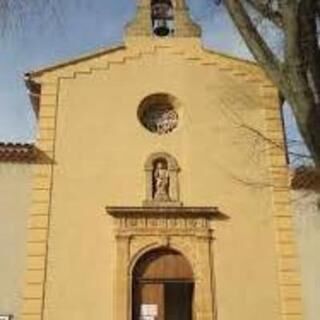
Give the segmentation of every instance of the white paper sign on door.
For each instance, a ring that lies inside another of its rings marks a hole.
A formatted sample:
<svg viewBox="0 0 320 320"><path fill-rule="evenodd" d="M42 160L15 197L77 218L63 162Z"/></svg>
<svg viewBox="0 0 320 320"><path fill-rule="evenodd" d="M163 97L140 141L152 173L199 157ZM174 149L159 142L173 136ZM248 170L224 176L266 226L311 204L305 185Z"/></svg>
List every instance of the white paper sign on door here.
<svg viewBox="0 0 320 320"><path fill-rule="evenodd" d="M140 320L155 320L155 317L153 316L142 316L141 315Z"/></svg>
<svg viewBox="0 0 320 320"><path fill-rule="evenodd" d="M158 316L158 306L155 304L142 304L141 307L140 313L142 317L148 316L153 318ZM148 320L150 319L146 319L144 320Z"/></svg>

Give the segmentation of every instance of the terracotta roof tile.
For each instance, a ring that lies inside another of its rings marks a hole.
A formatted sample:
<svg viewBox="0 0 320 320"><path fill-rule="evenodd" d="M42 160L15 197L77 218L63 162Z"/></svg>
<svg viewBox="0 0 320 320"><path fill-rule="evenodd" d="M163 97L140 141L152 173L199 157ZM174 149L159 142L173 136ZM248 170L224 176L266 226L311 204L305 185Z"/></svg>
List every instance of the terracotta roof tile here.
<svg viewBox="0 0 320 320"><path fill-rule="evenodd" d="M33 144L11 143L1 143L0 141L0 162L13 162L28 163L32 163L36 161L37 159L37 154L38 154L37 150Z"/></svg>
<svg viewBox="0 0 320 320"><path fill-rule="evenodd" d="M320 190L320 170L316 168L312 167L301 167L296 169L293 173L291 181L291 185L294 190L302 189L311 190Z"/></svg>

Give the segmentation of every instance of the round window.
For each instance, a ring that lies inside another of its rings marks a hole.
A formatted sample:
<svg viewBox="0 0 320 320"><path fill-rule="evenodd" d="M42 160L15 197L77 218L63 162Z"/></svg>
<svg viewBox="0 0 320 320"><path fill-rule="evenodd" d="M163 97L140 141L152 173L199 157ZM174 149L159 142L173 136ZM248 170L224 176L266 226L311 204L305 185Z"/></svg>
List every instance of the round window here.
<svg viewBox="0 0 320 320"><path fill-rule="evenodd" d="M161 135L170 133L177 128L179 120L179 116L177 111L175 107L175 99L168 95L164 94L156 94L148 97L143 100L139 107L138 112L138 117L143 126L151 132Z"/></svg>

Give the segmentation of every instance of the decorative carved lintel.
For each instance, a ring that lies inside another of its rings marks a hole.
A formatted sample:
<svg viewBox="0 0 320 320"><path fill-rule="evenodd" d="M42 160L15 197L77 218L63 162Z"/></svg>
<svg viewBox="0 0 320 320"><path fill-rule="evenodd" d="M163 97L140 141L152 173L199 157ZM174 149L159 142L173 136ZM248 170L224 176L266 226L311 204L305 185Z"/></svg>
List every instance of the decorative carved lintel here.
<svg viewBox="0 0 320 320"><path fill-rule="evenodd" d="M107 207L106 212L115 218L115 223L116 235L126 237L135 236L142 236L146 237L155 236L163 237L167 238L171 236L182 237L196 237L210 239L211 237L211 230L210 221L215 218L221 219L222 215L217 208L213 207Z"/></svg>

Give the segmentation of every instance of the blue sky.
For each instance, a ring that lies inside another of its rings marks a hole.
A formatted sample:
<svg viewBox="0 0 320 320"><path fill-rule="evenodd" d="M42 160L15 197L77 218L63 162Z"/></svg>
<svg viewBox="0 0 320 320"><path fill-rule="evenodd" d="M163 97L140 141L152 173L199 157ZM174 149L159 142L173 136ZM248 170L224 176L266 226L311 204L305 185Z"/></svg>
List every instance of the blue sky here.
<svg viewBox="0 0 320 320"><path fill-rule="evenodd" d="M60 0L56 14L51 10L41 10L41 15L34 15L26 16L20 26L7 29L1 39L0 73L0 141L9 142L33 142L36 130L36 123L23 81L23 74L28 71L63 59L75 57L80 54L86 53L99 48L122 42L124 25L133 18L135 13L135 0L72 0L64 1ZM237 56L248 58L250 55L244 44L222 6L217 7L209 4L213 0L188 0L192 18L201 25L203 33L203 42L206 47ZM290 132L294 132L294 123L290 120ZM295 133L291 133L295 135L295 139L300 137ZM293 119L289 115L287 119Z"/></svg>

